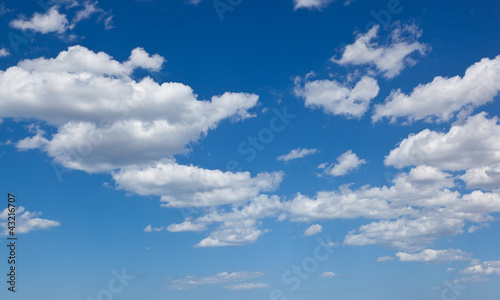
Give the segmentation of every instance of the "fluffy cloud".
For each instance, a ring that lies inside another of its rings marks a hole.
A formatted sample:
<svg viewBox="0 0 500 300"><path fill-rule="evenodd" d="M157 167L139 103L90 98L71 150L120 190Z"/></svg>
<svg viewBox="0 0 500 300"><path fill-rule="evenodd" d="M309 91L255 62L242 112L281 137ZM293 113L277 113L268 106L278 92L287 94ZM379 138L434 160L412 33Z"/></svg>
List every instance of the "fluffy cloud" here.
<svg viewBox="0 0 500 300"><path fill-rule="evenodd" d="M235 203L230 211L222 209L213 210L199 217L185 221L190 227L209 228L213 225L218 225L210 234L195 246L200 247L235 246L254 242L268 230L261 228L261 220L265 218L276 218L279 222L289 218L293 222L313 222L319 220L346 219L364 218L380 220L362 226L357 230L351 231L345 238L344 245L367 245L372 244L412 251L424 249L436 239L463 233L467 221L483 224L494 220L490 213L500 212L500 194L477 191L463 195L451 189L456 187L454 176L431 166L419 166L406 173L398 174L393 180L393 186L371 187L366 185L354 191L343 185L339 191L320 191L312 198L299 194L289 201L282 200L277 196L259 195L248 202ZM311 225L311 233L319 229L318 225Z"/></svg>
<svg viewBox="0 0 500 300"><path fill-rule="evenodd" d="M141 48L134 49L128 60L122 63L101 52L95 53L81 46L73 46L52 59L42 58L22 61L16 66L0 72L0 116L6 118L38 119L58 128L57 132L48 138L42 130L37 135L18 142L18 149L40 148L59 163L69 168L91 172L108 171L129 165L142 164L187 151L187 146L203 137L221 121L225 119L241 120L252 116L247 110L256 105L259 96L242 93L228 93L212 97L211 101L199 100L190 87L179 83L164 83L160 85L148 77L138 82L129 77L138 67L157 72L165 61L160 55L150 55Z"/></svg>
<svg viewBox="0 0 500 300"><path fill-rule="evenodd" d="M363 164L367 163L364 159L360 159L356 154L351 151L353 150L349 150L344 153L337 158L337 164L326 167L324 173L336 177L345 175L351 171L356 169Z"/></svg>
<svg viewBox="0 0 500 300"><path fill-rule="evenodd" d="M458 76L447 78L439 76L434 78L432 82L418 86L408 95L401 92L401 90L392 91L390 95L383 104L376 106L372 121L377 121L385 117L390 118L391 122L395 122L398 117L406 118L410 121L422 120L447 121L454 116L456 112L466 107L477 107L492 101L498 93L500 89L500 55L493 59L484 58L467 69L463 77Z"/></svg>
<svg viewBox="0 0 500 300"><path fill-rule="evenodd" d="M258 278L264 276L265 273L261 272L234 272L230 273L226 272L222 272L212 276L199 277L197 276L187 276L184 278L172 280L167 280L171 289L185 289L192 288L196 287L200 285L213 285L234 282L241 282L250 279ZM248 283L241 283L244 284L250 284Z"/></svg>
<svg viewBox="0 0 500 300"><path fill-rule="evenodd" d="M259 229L251 227L238 227L234 228L222 228L215 230L206 238L199 242L196 246L201 248L208 247L237 246L249 244L256 242L259 237L265 232Z"/></svg>
<svg viewBox="0 0 500 300"><path fill-rule="evenodd" d="M319 10L327 6L331 3L335 1L333 0L294 0L294 9L296 10L301 8L312 9L317 9Z"/></svg>
<svg viewBox="0 0 500 300"><path fill-rule="evenodd" d="M0 57L5 57L10 55L10 52L8 50L4 48L0 48Z"/></svg>
<svg viewBox="0 0 500 300"><path fill-rule="evenodd" d="M470 275L486 276L491 275L495 275L500 276L500 261L489 261L479 262L481 261L474 259L476 260L472 260L470 266L465 269L460 271L461 274Z"/></svg>
<svg viewBox="0 0 500 300"><path fill-rule="evenodd" d="M470 117L466 121L454 123L448 132L438 132L427 129L411 135L400 143L397 148L393 149L385 159L385 164L399 168L407 166L425 164L447 170L459 171L466 170L465 174L460 177L467 183L467 188L479 188L490 190L498 187L500 183L499 169L500 159L500 127L497 117L487 118L484 112Z"/></svg>
<svg viewBox="0 0 500 300"><path fill-rule="evenodd" d="M331 60L336 63L342 65L372 65L387 78L392 78L396 76L407 66L416 63L409 56L415 52L419 52L422 56L430 47L417 41L422 33L414 24L396 28L391 35L391 43L386 45L380 45L372 41L378 37L379 25L375 25L365 34L358 35L354 43L346 46L340 59L332 58Z"/></svg>
<svg viewBox="0 0 500 300"><path fill-rule="evenodd" d="M279 215L278 219L283 218L282 214L284 207L278 196L274 196L260 195L242 207L235 206L231 211L227 212L223 210L215 211L202 216L196 219L194 223L209 224L220 224L210 235L198 243L196 247L238 246L255 242L261 235L268 231L264 229L258 229L260 219Z"/></svg>
<svg viewBox="0 0 500 300"><path fill-rule="evenodd" d="M24 207L18 207L16 213L16 224L15 233L20 234L27 233L32 231L49 229L55 227L60 226L60 222L44 219L38 217L41 213L36 212L32 213L28 211L26 211ZM9 212L7 208L0 212L0 221L6 221L4 222L0 222L0 235L9 235L8 222L8 216Z"/></svg>
<svg viewBox="0 0 500 300"><path fill-rule="evenodd" d="M398 175L394 178L392 186L374 187L364 186L357 190L352 190L347 186L341 186L340 191L320 191L312 198L299 194L293 199L285 204L293 220L300 221L323 220L340 218L345 219L362 217L372 219L390 219L413 214L417 212L412 206L431 206L446 205L455 201L459 195L447 189L454 186L453 179L450 175L428 166L420 166L411 170L408 174L404 173Z"/></svg>
<svg viewBox="0 0 500 300"><path fill-rule="evenodd" d="M304 231L304 236L312 236L321 233L323 229L321 225L317 224L313 224Z"/></svg>
<svg viewBox="0 0 500 300"><path fill-rule="evenodd" d="M464 220L458 217L451 215L446 215L443 211L427 214L416 219L403 218L394 221L386 220L375 222L362 226L356 231L351 231L345 238L344 245L358 246L369 245L377 245L395 248L397 249L414 251L422 249L436 239L448 236L453 236L463 233L462 228L465 224Z"/></svg>
<svg viewBox="0 0 500 300"><path fill-rule="evenodd" d="M303 158L303 157L317 153L318 153L318 150L316 149L296 148L298 149L294 149L289 153L285 155L282 155L277 158L277 160L286 162L294 159Z"/></svg>
<svg viewBox="0 0 500 300"><path fill-rule="evenodd" d="M14 20L10 22L10 26L17 29L24 30L30 30L44 34L49 33L56 32L60 34L64 33L68 28L68 20L66 15L59 13L58 9L54 6L48 10L45 14L35 13L30 19L22 18Z"/></svg>
<svg viewBox="0 0 500 300"><path fill-rule="evenodd" d="M283 177L283 173L261 173L254 177L248 172L231 173L218 170L210 170L192 166L180 165L174 162L166 162L164 163L157 163L148 167L129 167L121 169L112 175L119 188L142 195L152 195L161 196L161 200L165 206L174 207L190 207L213 206L227 204L245 203L262 192L274 190L280 183Z"/></svg>
<svg viewBox="0 0 500 300"><path fill-rule="evenodd" d="M341 115L348 117L360 118L369 108L370 101L378 95L379 87L376 80L365 75L353 88L334 80L322 80L308 81L302 86L300 80L296 80L295 93L297 97L303 97L305 100L305 106L311 108L322 108L326 114Z"/></svg>
<svg viewBox="0 0 500 300"><path fill-rule="evenodd" d="M465 182L468 189L473 189L477 188L485 190L494 190L500 188L500 164L494 164L494 165L468 169L465 174L460 177Z"/></svg>
<svg viewBox="0 0 500 300"><path fill-rule="evenodd" d="M421 252L417 253L409 253L399 252L395 254L401 262L416 262L439 263L448 263L454 261L459 261L470 260L471 256L470 254L457 249L438 250L426 249Z"/></svg>

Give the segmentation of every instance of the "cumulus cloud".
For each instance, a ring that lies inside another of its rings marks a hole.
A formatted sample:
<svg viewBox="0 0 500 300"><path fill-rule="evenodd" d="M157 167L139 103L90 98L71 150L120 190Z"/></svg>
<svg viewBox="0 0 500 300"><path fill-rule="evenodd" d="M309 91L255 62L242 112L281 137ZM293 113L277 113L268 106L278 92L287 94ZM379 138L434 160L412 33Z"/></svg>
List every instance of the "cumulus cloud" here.
<svg viewBox="0 0 500 300"><path fill-rule="evenodd" d="M337 164L331 165L327 168L324 164L319 166L318 168L325 167L324 174L330 175L334 177L343 176L356 169L360 166L367 163L364 159L360 159L356 154L351 151L353 150L349 150L344 153L337 158Z"/></svg>
<svg viewBox="0 0 500 300"><path fill-rule="evenodd" d="M58 8L55 6L48 10L45 14L36 13L29 19L22 17L18 19L10 21L10 26L17 29L24 30L30 30L44 34L56 32L60 34L64 33L68 28L68 20L65 14L59 13Z"/></svg>
<svg viewBox="0 0 500 300"><path fill-rule="evenodd" d="M15 234L22 234L38 230L44 230L60 226L60 223L52 220L44 219L37 217L42 214L38 212L33 213L26 211L24 207L18 207L16 213L16 221ZM5 221L0 223L0 235L9 235L8 222L9 215L8 207L0 213L0 221Z"/></svg>
<svg viewBox="0 0 500 300"><path fill-rule="evenodd" d="M472 263L467 268L460 271L461 274L470 275L486 276L495 275L500 276L500 261L488 261L480 262L479 260L475 259L470 262Z"/></svg>
<svg viewBox="0 0 500 300"><path fill-rule="evenodd" d="M311 236L316 235L322 232L323 229L321 225L317 224L313 224L304 231L304 236Z"/></svg>
<svg viewBox="0 0 500 300"><path fill-rule="evenodd" d="M466 187L469 189L477 189L475 188L486 190L495 190L500 188L500 164L496 164L488 166L467 169L466 173L459 178L466 182Z"/></svg>
<svg viewBox="0 0 500 300"><path fill-rule="evenodd" d="M167 280L170 288L175 289L183 289L194 288L200 285L214 285L226 283L247 281L245 280L262 277L266 274L262 272L248 272L234 272L230 273L226 272L222 272L214 275L201 277L197 276L187 276L183 278L172 280ZM249 284L244 282L241 284Z"/></svg>
<svg viewBox="0 0 500 300"><path fill-rule="evenodd" d="M297 97L301 97L305 99L305 106L311 108L322 108L325 113L335 115L342 115L351 118L361 118L369 108L370 101L378 95L379 87L376 80L365 75L353 88L334 80L324 80L306 81L303 85L300 80L296 80L295 85L295 93Z"/></svg>
<svg viewBox="0 0 500 300"><path fill-rule="evenodd" d="M399 252L395 254L401 262L415 262L438 263L447 263L455 261L460 261L471 260L471 254L462 251L457 249L437 250L430 249L426 249L418 253L409 253Z"/></svg>
<svg viewBox="0 0 500 300"><path fill-rule="evenodd" d="M58 128L57 132L48 137L42 131L17 143L20 149L40 148L65 167L93 172L108 171L129 165L143 164L180 153L186 153L190 144L196 142L225 119L242 120L253 116L247 111L257 104L258 96L244 93L228 93L212 97L211 101L199 100L190 87L180 83L164 83L160 85L148 77L140 81L136 81L130 77L138 67L157 72L165 61L160 55L150 55L141 48L134 49L129 59L122 63L112 59L107 53L95 53L81 46L74 46L51 59L40 58L31 60L24 60L0 73L0 116L6 118L38 119Z"/></svg>
<svg viewBox="0 0 500 300"><path fill-rule="evenodd" d="M294 159L302 158L306 156L318 153L317 149L298 148L296 149L291 150L291 152L285 155L282 155L277 158L277 160L287 162Z"/></svg>
<svg viewBox="0 0 500 300"><path fill-rule="evenodd" d="M438 238L457 235L463 232L462 228L465 224L464 220L458 217L451 215L447 216L443 211L422 216L416 219L402 218L394 221L386 220L363 225L357 230L351 231L345 238L344 245L358 246L369 245L377 245L399 249L413 251L422 249Z"/></svg>
<svg viewBox="0 0 500 300"><path fill-rule="evenodd" d="M294 8L295 10L303 8L308 9L315 9L320 10L324 8L330 4L331 3L335 1L336 0L294 0Z"/></svg>
<svg viewBox="0 0 500 300"><path fill-rule="evenodd" d="M385 103L376 106L372 119L375 122L385 117L390 118L391 122L395 122L397 118L407 118L409 122L418 120L435 121L447 121L453 117L456 112L468 107L477 107L492 101L498 93L500 89L500 55L493 59L485 58L471 66L467 69L463 77L457 76L449 78L438 76L430 83L418 85L409 95L404 94L399 89L391 92L390 96L386 99Z"/></svg>
<svg viewBox="0 0 500 300"><path fill-rule="evenodd" d="M478 188L489 190L497 188L500 184L499 168L500 160L500 127L497 117L488 118L484 112L469 117L463 122L458 122L452 125L448 132L438 132L427 129L411 135L400 143L397 148L393 149L385 159L385 165L401 168L408 166L424 164L446 170L459 171L466 170L465 174L459 177L467 183L467 188Z"/></svg>
<svg viewBox="0 0 500 300"><path fill-rule="evenodd" d="M344 245L379 245L409 251L423 250L434 240L463 233L467 221L482 224L493 221L491 213L500 212L500 194L476 191L464 195L452 190L456 187L454 176L431 166L418 166L406 173L397 174L391 186L374 187L364 186L354 191L345 185L340 187L339 191L320 191L313 198L300 194L287 201L277 196L258 195L247 203L234 204L231 210L215 209L199 217L185 220L191 226L199 226L203 228L213 225L218 225L208 236L198 243L197 247L235 246L252 243L268 231L262 225L261 220L265 218L276 218L279 222L288 218L293 222L312 222L322 220L365 218L379 220L362 226L357 230L351 231L345 238ZM319 230L318 225L312 225L311 231Z"/></svg>
<svg viewBox="0 0 500 300"><path fill-rule="evenodd" d="M8 50L4 48L0 48L0 57L5 57L10 55L10 52Z"/></svg>
<svg viewBox="0 0 500 300"><path fill-rule="evenodd" d="M417 52L423 55L430 47L417 41L422 34L416 25L399 26L391 32L391 43L384 45L380 45L372 40L378 39L378 33L381 26L375 25L365 34L359 34L353 44L348 45L344 47L341 59L331 58L332 62L342 65L369 65L373 66L387 78L392 78L398 75L406 67L415 64L415 60L410 57L413 53Z"/></svg>
<svg viewBox="0 0 500 300"><path fill-rule="evenodd" d="M174 207L214 207L224 205L234 205L233 212L216 211L196 220L186 219L183 223L157 227L149 225L143 231L150 232L168 231L172 232L203 231L211 224L219 224L197 247L207 247L241 245L253 242L267 230L258 228L258 217L253 215L260 209L281 203L278 197L269 197L260 193L274 191L283 179L283 172L268 173L264 172L253 176L248 172L226 172L206 169L191 165L179 165L172 155L187 153L191 144L205 136L223 120L239 121L253 116L249 111L258 101L258 95L239 93L226 93L214 96L209 100L199 100L190 87L180 83L164 83L160 85L148 77L136 82L132 74L139 68L151 71L160 71L165 60L162 56L149 54L142 48L133 49L128 60L120 63L104 52L97 53L80 46L74 46L52 58L41 58L24 60L0 73L0 117L39 122L31 125L30 136L14 143L19 150L41 149L63 166L88 172L103 172L111 174L117 188L141 195L159 196L163 206Z"/></svg>
<svg viewBox="0 0 500 300"><path fill-rule="evenodd" d="M283 177L283 173L279 172L271 173L261 173L254 177L248 172L240 172L236 173L205 169L190 165L180 165L174 162L159 163L146 167L129 167L121 169L112 175L119 188L142 195L152 195L161 196L161 202L170 207L192 207L213 206L229 204L245 203L262 192L272 191L279 185Z"/></svg>

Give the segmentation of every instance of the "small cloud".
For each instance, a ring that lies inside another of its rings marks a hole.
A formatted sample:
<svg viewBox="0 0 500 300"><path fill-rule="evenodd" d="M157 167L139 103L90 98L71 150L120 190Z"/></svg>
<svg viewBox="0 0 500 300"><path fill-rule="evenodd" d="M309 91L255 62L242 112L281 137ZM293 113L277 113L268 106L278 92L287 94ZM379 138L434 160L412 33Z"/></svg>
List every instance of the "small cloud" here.
<svg viewBox="0 0 500 300"><path fill-rule="evenodd" d="M382 262L393 261L394 259L393 257L389 256L385 256L383 257L379 257L377 258L377 262Z"/></svg>
<svg viewBox="0 0 500 300"><path fill-rule="evenodd" d="M0 48L0 57L6 57L10 55L10 53L7 49L3 48Z"/></svg>
<svg viewBox="0 0 500 300"><path fill-rule="evenodd" d="M294 149L289 153L285 155L282 155L277 158L277 160L287 162L294 159L302 158L306 156L314 154L320 152L316 149L296 148L298 149Z"/></svg>
<svg viewBox="0 0 500 300"><path fill-rule="evenodd" d="M360 158L350 150L340 155L337 159L337 164L327 167L323 173L336 177L343 176L356 169L361 165L366 164L366 160ZM322 164L317 167L320 168L325 168L326 164Z"/></svg>
<svg viewBox="0 0 500 300"><path fill-rule="evenodd" d="M337 274L333 272L325 272L321 274L318 276L321 278L332 278L337 276Z"/></svg>
<svg viewBox="0 0 500 300"><path fill-rule="evenodd" d="M44 34L56 32L60 34L64 33L68 28L68 20L65 14L60 14L56 6L54 6L48 10L45 14L36 13L29 19L21 17L21 18L14 20L10 22L10 26L17 29L24 30L30 30Z"/></svg>
<svg viewBox="0 0 500 300"><path fill-rule="evenodd" d="M151 224L149 225L145 228L143 229L145 233L146 232L152 232L152 225Z"/></svg>
<svg viewBox="0 0 500 300"><path fill-rule="evenodd" d="M317 224L313 224L304 231L304 236L312 236L317 234L321 232L322 232L323 229L321 225Z"/></svg>

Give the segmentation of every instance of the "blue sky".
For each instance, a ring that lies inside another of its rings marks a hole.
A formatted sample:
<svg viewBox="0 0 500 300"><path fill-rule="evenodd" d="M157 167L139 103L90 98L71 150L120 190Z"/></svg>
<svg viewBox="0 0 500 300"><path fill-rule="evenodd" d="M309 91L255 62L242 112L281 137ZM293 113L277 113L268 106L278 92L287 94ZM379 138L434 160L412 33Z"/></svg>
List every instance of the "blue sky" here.
<svg viewBox="0 0 500 300"><path fill-rule="evenodd" d="M499 292L500 124L498 120L500 80L500 4L496 1L362 1L294 0L272 1L223 0L121 1L45 0L24 2L6 0L0 3L0 133L1 190L5 196L0 209L1 273L7 273L7 193L17 195L17 293L9 292L3 276L0 292L1 299L477 299L496 299Z"/></svg>

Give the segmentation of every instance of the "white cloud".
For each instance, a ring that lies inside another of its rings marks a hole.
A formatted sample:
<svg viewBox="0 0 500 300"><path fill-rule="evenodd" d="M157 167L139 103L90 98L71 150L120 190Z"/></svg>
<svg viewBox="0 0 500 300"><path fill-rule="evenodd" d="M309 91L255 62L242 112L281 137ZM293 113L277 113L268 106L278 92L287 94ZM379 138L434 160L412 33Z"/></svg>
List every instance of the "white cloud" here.
<svg viewBox="0 0 500 300"><path fill-rule="evenodd" d="M301 8L322 10L321 9L327 6L331 3L335 1L336 0L294 0L294 10L301 9Z"/></svg>
<svg viewBox="0 0 500 300"><path fill-rule="evenodd" d="M167 228L165 227L152 227L152 225L149 225L143 229L144 232L148 232L149 233L154 231L155 232L160 232L165 230Z"/></svg>
<svg viewBox="0 0 500 300"><path fill-rule="evenodd" d="M468 189L474 189L476 188L486 190L495 190L500 188L500 164L495 164L493 165L468 169L465 174L460 177L465 182ZM500 152L500 149L497 150Z"/></svg>
<svg viewBox="0 0 500 300"><path fill-rule="evenodd" d="M267 288L270 286L264 283L239 283L241 284L236 284L224 287L227 289L233 291L241 291L245 290L260 289Z"/></svg>
<svg viewBox="0 0 500 300"><path fill-rule="evenodd" d="M291 152L285 155L282 155L277 158L277 160L286 162L295 159L302 158L306 156L318 153L317 149L298 148L296 149L291 150Z"/></svg>
<svg viewBox="0 0 500 300"><path fill-rule="evenodd" d="M421 35L421 32L416 25L408 25L394 29L391 35L391 43L386 45L380 45L372 41L378 37L379 25L375 25L365 34L359 34L353 44L347 45L344 49L340 59L332 58L331 60L336 63L342 65L372 65L387 78L392 78L398 75L407 66L415 64L415 61L409 57L413 52L419 52L422 56L430 47L417 41Z"/></svg>
<svg viewBox="0 0 500 300"><path fill-rule="evenodd" d="M382 257L378 257L376 261L377 262L384 262L393 261L394 259L393 257L389 256L384 256Z"/></svg>
<svg viewBox="0 0 500 300"><path fill-rule="evenodd" d="M477 107L492 101L498 93L500 89L500 55L493 59L484 58L467 69L463 77L458 76L447 78L439 76L434 78L432 82L426 84L422 84L413 89L410 95L406 95L399 90L392 91L390 95L383 104L376 106L372 119L375 122L385 117L390 118L391 122L395 122L398 117L407 118L410 122L418 120L435 121L447 121L453 117L455 113L467 107Z"/></svg>
<svg viewBox="0 0 500 300"><path fill-rule="evenodd" d="M236 173L205 169L194 166L180 165L174 162L167 162L163 163L157 163L150 166L141 168L131 167L124 168L112 174L119 188L142 195L152 195L161 196L161 200L165 206L174 207L190 207L213 206L228 204L245 203L262 192L271 191L278 187L283 177L282 172L268 173L260 173L256 177L252 177L249 172L240 172Z"/></svg>
<svg viewBox="0 0 500 300"><path fill-rule="evenodd" d="M6 57L10 55L10 53L7 49L3 48L0 48L0 57Z"/></svg>
<svg viewBox="0 0 500 300"><path fill-rule="evenodd" d="M321 225L317 224L313 224L304 231L304 236L311 236L316 235L322 232L323 229Z"/></svg>
<svg viewBox="0 0 500 300"><path fill-rule="evenodd" d="M500 276L500 261L488 261L480 262L479 260L475 259L476 260L472 260L470 266L465 269L460 271L461 274L470 275L486 276L495 275Z"/></svg>
<svg viewBox="0 0 500 300"><path fill-rule="evenodd" d="M353 150L349 150L344 153L337 158L337 164L327 167L323 173L336 177L345 175L351 171L356 169L360 166L367 163L364 159L360 159L356 154L351 151Z"/></svg>
<svg viewBox="0 0 500 300"><path fill-rule="evenodd" d="M471 260L471 254L462 251L457 249L437 250L430 249L426 249L421 252L417 253L409 253L399 252L395 254L401 262L416 262L439 263L447 263L455 261L460 261Z"/></svg>
<svg viewBox="0 0 500 300"><path fill-rule="evenodd" d="M246 202L234 205L228 212L223 209L214 210L194 219L186 219L189 225L204 228L214 224L218 225L209 235L195 246L200 247L235 246L254 242L268 230L261 228L261 219L273 217L280 221L290 218L291 222L310 222L318 220L366 218L382 220L362 226L358 231L351 231L345 238L344 245L364 245L373 244L411 251L422 250L435 240L463 233L466 221L484 224L493 220L489 213L500 212L500 195L478 191L463 195L450 189L455 187L455 181L452 175L441 171L435 167L419 166L406 173L399 174L394 178L392 186L373 187L363 186L355 191L341 185L340 191L320 191L312 198L299 194L289 201L282 200L277 196L260 195Z"/></svg>
<svg viewBox="0 0 500 300"><path fill-rule="evenodd" d="M238 246L253 243L263 234L268 230L258 228L261 224L260 219L271 217L280 217L284 216L284 206L279 197L275 196L259 195L247 203L243 203L240 205L233 205L232 210L226 211L223 209L213 210L195 219L187 218L182 224L172 224L165 228L171 232L190 231L202 231L208 228L208 225L217 224L219 225L205 238L198 243L195 247L207 247Z"/></svg>
<svg viewBox="0 0 500 300"><path fill-rule="evenodd" d="M27 233L32 231L49 229L51 228L60 226L60 222L44 219L37 217L42 213L36 212L32 213L28 211L26 211L24 207L18 207L16 213L16 226L14 230L15 234L20 234ZM0 235L9 235L8 222L9 212L7 207L0 214L0 221L6 221L4 222L0 222Z"/></svg>
<svg viewBox="0 0 500 300"><path fill-rule="evenodd" d="M362 117L369 107L370 101L378 95L379 87L376 80L365 75L353 88L334 80L324 80L306 81L303 86L299 79L295 81L295 92L296 96L305 98L305 106L311 108L323 108L325 113L336 115L342 115L351 118L351 117L358 118Z"/></svg>
<svg viewBox="0 0 500 300"><path fill-rule="evenodd" d="M402 218L394 221L386 220L371 223L360 227L358 231L352 230L345 238L344 245L358 246L369 245L377 245L395 248L397 249L414 251L422 249L436 239L448 236L453 236L463 233L462 227L466 224L463 219L449 215L447 217L443 210L439 212L429 213L416 219Z"/></svg>
<svg viewBox="0 0 500 300"><path fill-rule="evenodd" d="M55 6L48 10L45 14L35 13L30 19L22 18L10 21L10 26L17 29L24 30L32 30L44 34L49 33L56 32L60 34L64 33L68 28L68 20L66 15L59 13L58 8Z"/></svg>
<svg viewBox="0 0 500 300"><path fill-rule="evenodd" d="M500 127L497 117L487 118L484 112L470 117L464 123L454 123L448 132L438 132L427 129L411 135L400 143L397 148L393 149L385 159L385 164L399 168L407 166L425 164L447 170L459 171L466 170L465 174L459 177L467 183L467 188L478 188L489 190L497 188L500 184Z"/></svg>
<svg viewBox="0 0 500 300"><path fill-rule="evenodd" d="M237 227L235 228L224 228L218 229L214 231L206 238L199 242L196 246L200 248L209 247L236 246L244 245L254 243L265 231L258 229L250 227Z"/></svg>
<svg viewBox="0 0 500 300"><path fill-rule="evenodd" d="M93 2L87 1L82 5L85 7L77 12L72 20L72 25L73 25L83 20L88 19L89 19L91 15L97 13L104 14L104 10L101 8L97 7L98 2Z"/></svg>
<svg viewBox="0 0 500 300"><path fill-rule="evenodd" d="M230 273L226 272L222 272L215 275L202 277L196 276L187 276L184 278L172 280L167 280L171 288L176 289L183 289L192 288L196 287L200 285L213 285L234 282L241 282L250 279L258 278L263 276L266 274L262 272L234 272Z"/></svg>
<svg viewBox="0 0 500 300"><path fill-rule="evenodd" d="M488 223L482 223L484 224L476 225L471 225L468 230L467 232L470 233L474 233L479 230L485 227L489 227L491 225Z"/></svg>
<svg viewBox="0 0 500 300"><path fill-rule="evenodd" d="M333 272L325 272L319 275L320 278L332 278L337 276L338 275Z"/></svg>
<svg viewBox="0 0 500 300"><path fill-rule="evenodd" d="M166 229L171 232L176 232L195 231L193 232L203 231L207 229L206 225L204 224L198 224L188 221L178 224L173 224L169 225Z"/></svg>
<svg viewBox="0 0 500 300"><path fill-rule="evenodd" d="M142 68L154 71L160 70L164 60L160 55L148 55L142 48L134 48L129 59L122 63L114 60L104 52L95 53L81 46L73 46L52 59L42 58L22 61L17 65L0 73L0 117L43 120L58 130L50 138L40 133L17 143L20 149L40 148L65 167L93 172L108 171L130 165L142 164L159 160L174 154L186 153L190 144L196 142L225 119L241 120L252 116L247 110L257 105L258 95L239 93L228 93L212 97L211 101L198 100L191 88L180 83L164 83L160 85L148 77L138 82L129 77L135 69Z"/></svg>

